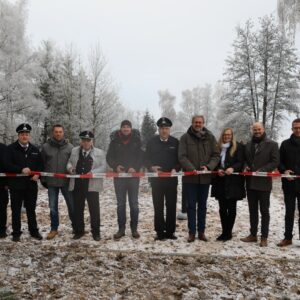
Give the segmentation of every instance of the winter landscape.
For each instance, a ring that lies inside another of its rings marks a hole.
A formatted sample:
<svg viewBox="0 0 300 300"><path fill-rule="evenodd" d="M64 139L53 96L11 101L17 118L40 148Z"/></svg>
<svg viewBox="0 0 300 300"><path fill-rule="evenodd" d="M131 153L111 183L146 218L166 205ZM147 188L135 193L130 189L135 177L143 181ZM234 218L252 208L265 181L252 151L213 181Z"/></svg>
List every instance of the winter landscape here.
<svg viewBox="0 0 300 300"><path fill-rule="evenodd" d="M51 129L54 124L64 125L66 140L76 146L80 143L79 133L88 130L94 135L94 146L107 151L112 136L125 118L130 120L135 130L140 132L143 151L148 141L157 133L156 121L162 116L172 119L171 134L179 139L189 128L192 116L201 114L205 120L205 125L218 139L222 128L232 128L237 141L245 144L251 137L250 126L255 122L261 122L268 137L280 143L291 135L291 120L300 117L300 60L299 43L300 1L296 0L175 0L121 0L0 0L0 142L8 145L17 140L16 127L25 122L32 126L31 142L41 148L51 135ZM239 240L249 234L249 213L247 199L238 202L237 215L232 240L217 243L216 238L221 233L218 202L209 196L207 207L207 243L197 239L194 243L187 243L188 233L187 220L176 220L176 240L155 241L154 214L150 185L147 178L141 178L139 200L140 213L139 224L140 239L132 239L129 227L125 237L116 242L112 236L117 230L116 197L112 179L105 179L104 190L100 195L101 241L93 241L88 211L85 207L86 234L80 240L74 240L66 205L61 195L59 205L60 221L59 234L52 240L46 239L50 224L47 190L39 184L37 215L42 241L33 240L28 233L26 215L22 213L22 234L20 243L11 242L12 223L10 203L8 207L8 237L0 240L0 299L182 299L186 300L199 299L300 299L300 246L298 226L299 212L295 216L293 245L279 248L276 244L283 238L285 208L280 179L273 179L270 213L271 217L268 247L260 247L258 243L244 243ZM181 182L178 187L177 213L181 206Z"/></svg>
<svg viewBox="0 0 300 300"><path fill-rule="evenodd" d="M23 224L24 232L21 243L13 243L9 237L1 241L0 299L174 299L300 299L300 264L299 260L300 244L297 228L293 245L283 249L276 246L283 234L284 224L284 206L280 186L280 182L276 181L271 203L271 218L269 248L260 248L258 243L248 244L241 242L240 238L248 234L249 226L249 215L246 200L238 202L238 210L233 239L225 243L214 241L220 232L220 226L217 202L210 197L208 201L207 230L208 242L197 241L191 244L187 244L187 221L177 221L177 241L154 241L153 220L153 206L150 191L146 180L142 180L139 200L140 206L140 220L139 229L142 237L138 240L133 240L128 229L126 237L116 242L111 238L117 228L115 196L109 179L105 184L105 192L100 196L101 224L101 242L96 242L91 238L87 208L85 212L87 234L79 241L72 240L72 232L68 219L65 203L60 199L61 225L59 236L53 240L38 242L31 239L27 231L25 215ZM48 205L46 191L41 189L37 210L38 220L41 231L45 237L49 229ZM178 202L178 211L180 206L180 196Z"/></svg>

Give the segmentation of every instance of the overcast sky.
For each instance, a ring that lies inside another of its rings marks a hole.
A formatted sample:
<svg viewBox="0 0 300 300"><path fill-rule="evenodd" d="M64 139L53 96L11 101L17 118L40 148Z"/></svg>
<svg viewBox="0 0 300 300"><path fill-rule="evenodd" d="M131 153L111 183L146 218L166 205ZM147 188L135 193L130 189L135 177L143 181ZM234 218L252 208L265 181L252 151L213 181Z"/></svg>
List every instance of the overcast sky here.
<svg viewBox="0 0 300 300"><path fill-rule="evenodd" d="M208 83L212 84L221 79L224 69L224 61L231 49L232 42L235 37L235 28L238 23L242 24L251 17L255 21L267 14L276 13L277 5L277 0L105 0L29 0L28 21L28 34L34 46L38 46L42 40L49 39L55 41L57 46L63 49L71 43L76 46L78 52L86 57L91 47L99 42L109 62L109 68L116 82L120 88L120 99L131 109L145 110L147 108L157 116L159 111L157 90L162 89L168 89L177 96L177 102L181 100L181 91L185 89Z"/></svg>

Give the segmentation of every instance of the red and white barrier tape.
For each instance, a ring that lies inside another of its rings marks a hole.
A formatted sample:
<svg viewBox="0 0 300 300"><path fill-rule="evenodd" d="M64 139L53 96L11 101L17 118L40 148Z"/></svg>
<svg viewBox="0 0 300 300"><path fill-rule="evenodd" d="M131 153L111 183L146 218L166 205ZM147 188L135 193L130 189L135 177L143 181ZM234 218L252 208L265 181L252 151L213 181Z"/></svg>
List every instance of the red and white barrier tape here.
<svg viewBox="0 0 300 300"><path fill-rule="evenodd" d="M44 177L69 178L79 178L83 179L100 178L130 178L134 177L155 178L172 177L193 176L197 175L214 174L219 173L216 171L207 171L185 172L158 172L160 173L152 172L147 172L125 173L120 173L110 172L104 173L86 174L82 175L76 174L77 175L71 174L54 173L42 172L38 172L32 171L29 175L38 175ZM288 178L300 178L300 175L291 175L281 174L277 172L235 172L231 174L234 175L246 176L265 177ZM29 176L24 174L8 173L0 173L0 177L20 177Z"/></svg>

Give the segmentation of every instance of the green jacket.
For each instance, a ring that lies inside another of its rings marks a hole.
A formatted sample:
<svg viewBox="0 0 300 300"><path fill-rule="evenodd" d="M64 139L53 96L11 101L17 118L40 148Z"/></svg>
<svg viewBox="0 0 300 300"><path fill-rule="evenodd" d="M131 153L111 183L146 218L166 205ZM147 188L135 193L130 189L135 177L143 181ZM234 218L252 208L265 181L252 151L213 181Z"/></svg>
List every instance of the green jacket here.
<svg viewBox="0 0 300 300"><path fill-rule="evenodd" d="M210 131L205 128L203 129L204 133L201 137L196 136L191 127L190 127L187 132L181 137L179 145L179 161L184 171L200 170L202 166L206 166L209 170L214 170L218 164L220 159L220 153L217 147L217 143L215 137ZM194 176L187 176L183 177L183 183L210 184L212 176L207 174L202 175Z"/></svg>

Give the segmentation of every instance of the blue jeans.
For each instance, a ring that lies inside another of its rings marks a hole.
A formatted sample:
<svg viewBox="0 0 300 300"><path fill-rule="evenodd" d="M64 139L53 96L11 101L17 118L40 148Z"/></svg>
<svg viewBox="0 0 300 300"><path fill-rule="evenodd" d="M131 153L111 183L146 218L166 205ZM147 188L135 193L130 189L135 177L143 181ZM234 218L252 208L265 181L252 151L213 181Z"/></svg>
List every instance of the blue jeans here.
<svg viewBox="0 0 300 300"><path fill-rule="evenodd" d="M207 207L206 207L209 189L209 184L199 184L185 183L185 189L187 200L188 228L190 234L196 234L196 214L197 216L197 229L199 233L204 233L205 229L206 219L206 215Z"/></svg>
<svg viewBox="0 0 300 300"><path fill-rule="evenodd" d="M126 197L128 192L128 198L130 209L130 219L131 217L130 226L132 231L137 230L138 223L139 209L138 202L139 182L139 178L114 178L114 184L117 201L117 210L119 230L125 230L126 224Z"/></svg>
<svg viewBox="0 0 300 300"><path fill-rule="evenodd" d="M59 221L58 202L59 190L60 190L66 202L68 210L68 214L72 224L72 229L73 227L74 203L72 195L68 190L67 186L63 187L48 187L49 206L50 210L51 227L51 231L52 230L56 231L58 229L59 225Z"/></svg>

